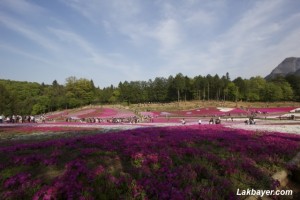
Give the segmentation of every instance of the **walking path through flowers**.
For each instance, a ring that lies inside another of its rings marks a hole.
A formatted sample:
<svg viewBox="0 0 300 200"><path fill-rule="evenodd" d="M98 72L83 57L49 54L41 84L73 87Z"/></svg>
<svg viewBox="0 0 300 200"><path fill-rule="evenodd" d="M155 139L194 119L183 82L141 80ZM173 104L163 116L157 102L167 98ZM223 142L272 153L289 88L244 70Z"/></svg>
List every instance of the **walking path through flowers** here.
<svg viewBox="0 0 300 200"><path fill-rule="evenodd" d="M268 122L261 120L262 121L257 121L257 124L255 125L246 125L243 123L229 124L224 126L236 129L241 129L255 131L261 131L276 132L289 133L300 134L300 121L294 122L296 121L290 122L292 121L268 121Z"/></svg>

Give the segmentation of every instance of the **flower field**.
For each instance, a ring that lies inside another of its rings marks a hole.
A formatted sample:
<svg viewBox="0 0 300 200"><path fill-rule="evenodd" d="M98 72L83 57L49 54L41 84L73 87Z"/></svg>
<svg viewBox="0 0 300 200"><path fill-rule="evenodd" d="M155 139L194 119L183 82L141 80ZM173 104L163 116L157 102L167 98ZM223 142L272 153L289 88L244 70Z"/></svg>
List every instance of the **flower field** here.
<svg viewBox="0 0 300 200"><path fill-rule="evenodd" d="M47 114L46 117L47 121L54 121L59 122L64 121L68 118L79 121L80 119L97 118L104 120L115 118L126 118L128 119L134 117L145 117L149 119L152 118L152 122L163 123L174 123L179 122L181 117L182 118L190 119L195 122L195 118L218 117L231 118L229 117L240 118L244 118L254 114L259 118L285 116L285 115L290 115L290 112L296 109L296 107L260 108L244 108L246 109L238 108L214 107L208 107L189 110L155 111L146 111L134 112L130 110L126 109L117 108L99 107L89 107L87 108L75 109L56 112ZM146 120L142 122L146 122Z"/></svg>
<svg viewBox="0 0 300 200"><path fill-rule="evenodd" d="M168 116L175 117L173 116L180 117L186 117L213 116L223 116L231 115L238 116L245 115L249 114L245 111L241 109L237 108L223 108L210 107L206 108L202 108L190 110L183 111L179 111L159 112L156 111L152 112L141 112L142 115L147 115L151 116L164 117Z"/></svg>
<svg viewBox="0 0 300 200"><path fill-rule="evenodd" d="M2 142L3 143L6 143L6 141L24 138L24 139L28 138L28 140L32 139L37 139L37 136L41 136L40 140L41 139L53 137L58 137L58 135L65 137L71 136L75 136L79 134L90 134L98 131L102 129L101 127L89 126L83 126L80 124L72 124L70 125L66 123L36 124L38 123L29 124L31 123L25 123L23 124L5 124L0 126L0 146Z"/></svg>
<svg viewBox="0 0 300 200"><path fill-rule="evenodd" d="M136 115L131 111L122 109L121 109L103 108L102 113L96 117L105 118L113 118L111 117L119 118L123 118L132 117Z"/></svg>
<svg viewBox="0 0 300 200"><path fill-rule="evenodd" d="M286 163L294 157L300 149L300 136L292 134L273 133L238 130L212 125L191 126L159 127L142 128L109 133L29 142L25 143L14 142L9 145L0 145L0 199L221 199L238 199L242 197L236 195L237 188L241 189L275 189L279 183L271 178L272 174L286 167Z"/></svg>
<svg viewBox="0 0 300 200"><path fill-rule="evenodd" d="M232 108L212 107L208 107L206 108L202 108L190 110L182 111L159 112L155 111L151 112L141 112L142 115L156 116L159 117L171 116L172 117L176 116L183 117L194 117L223 116L247 116L252 114L253 113L263 113L272 115L277 114L284 114L296 109L296 107L292 107L266 108L247 108L243 109L239 108Z"/></svg>
<svg viewBox="0 0 300 200"><path fill-rule="evenodd" d="M258 112L273 113L287 113L297 108L293 107L279 107L277 108L250 108L249 111L254 112Z"/></svg>
<svg viewBox="0 0 300 200"><path fill-rule="evenodd" d="M84 108L80 109L68 110L51 113L46 115L47 120L53 120L64 121L66 117L67 118L74 118L78 119L87 118L100 118L104 119L111 118L123 118L132 117L136 115L131 111L123 109L108 108L104 108L96 107L94 108Z"/></svg>

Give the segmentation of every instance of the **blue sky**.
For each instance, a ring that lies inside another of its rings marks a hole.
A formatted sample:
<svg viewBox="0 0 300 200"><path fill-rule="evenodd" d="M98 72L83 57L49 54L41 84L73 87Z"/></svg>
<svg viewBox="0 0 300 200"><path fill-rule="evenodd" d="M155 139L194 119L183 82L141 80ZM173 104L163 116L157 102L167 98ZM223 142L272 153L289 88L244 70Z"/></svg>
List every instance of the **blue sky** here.
<svg viewBox="0 0 300 200"><path fill-rule="evenodd" d="M57 80L60 84L64 84L67 77L74 76L81 78L93 79L96 86L105 87L111 84L117 86L120 81L147 80L181 73L190 77L209 74L222 76L228 71L232 79L239 76L246 78L259 75L263 77L267 75L286 57L300 57L300 1L295 0L184 0L50 0L0 0L0 79L41 82L51 84L53 80Z"/></svg>

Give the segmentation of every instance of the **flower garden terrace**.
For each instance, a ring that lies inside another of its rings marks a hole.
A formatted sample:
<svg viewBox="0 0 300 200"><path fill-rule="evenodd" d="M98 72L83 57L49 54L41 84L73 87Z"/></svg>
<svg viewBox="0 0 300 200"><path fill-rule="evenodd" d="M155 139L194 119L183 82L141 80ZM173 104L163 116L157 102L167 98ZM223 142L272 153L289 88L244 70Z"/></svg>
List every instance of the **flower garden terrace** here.
<svg viewBox="0 0 300 200"><path fill-rule="evenodd" d="M151 127L75 137L53 139L49 140L28 142L16 141L0 145L0 198L5 199L236 199L245 198L236 195L237 189L276 189L280 184L272 178L272 174L283 169L295 170L298 166L293 166L286 164L300 151L300 135L290 134L237 130L218 125L192 125L189 126Z"/></svg>
<svg viewBox="0 0 300 200"><path fill-rule="evenodd" d="M277 107L265 108L238 108L216 107L206 107L194 109L184 110L168 110L168 109L159 111L155 110L141 111L127 109L123 108L103 107L98 107L94 106L96 107L91 107L78 109L68 110L50 113L45 115L47 121L66 121L79 122L77 121L86 122L105 122L109 121L111 122L115 119L121 119L118 121L127 122L132 122L132 119L138 119L138 122L177 122L181 119L178 118L190 118L195 120L195 118L199 118L222 117L223 119L234 118L246 118L250 116L254 116L257 118L278 118L281 116L284 118L288 118L290 113L294 110L297 110L297 107L283 107L275 108ZM299 118L300 116L295 116Z"/></svg>

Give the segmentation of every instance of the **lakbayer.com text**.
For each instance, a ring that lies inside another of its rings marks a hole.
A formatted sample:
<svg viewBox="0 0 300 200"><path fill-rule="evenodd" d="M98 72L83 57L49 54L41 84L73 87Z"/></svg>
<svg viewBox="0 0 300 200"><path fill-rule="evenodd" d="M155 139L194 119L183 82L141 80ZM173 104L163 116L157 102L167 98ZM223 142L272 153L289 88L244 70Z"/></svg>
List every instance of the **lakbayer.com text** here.
<svg viewBox="0 0 300 200"><path fill-rule="evenodd" d="M268 196L291 196L293 195L293 191L291 190L264 190L246 189L242 189L244 190L237 189L237 191L236 195L241 196L257 196L261 197Z"/></svg>

